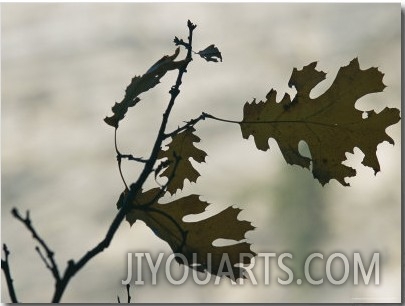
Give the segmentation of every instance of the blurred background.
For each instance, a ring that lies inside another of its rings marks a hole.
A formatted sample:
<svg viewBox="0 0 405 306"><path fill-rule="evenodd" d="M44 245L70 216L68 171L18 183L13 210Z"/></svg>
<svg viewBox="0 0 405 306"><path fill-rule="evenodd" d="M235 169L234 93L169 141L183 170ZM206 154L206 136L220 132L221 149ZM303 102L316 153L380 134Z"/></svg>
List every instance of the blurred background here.
<svg viewBox="0 0 405 306"><path fill-rule="evenodd" d="M34 249L36 244L22 225L10 215L11 207L30 211L35 227L54 250L60 268L64 270L67 259L77 259L102 239L116 212L115 204L123 187L117 168L113 140L113 129L102 121L116 100L120 102L133 75L143 74L157 59L174 52L173 37L187 38L187 19L198 25L194 38L194 47L197 51L215 43L222 53L223 63L208 63L196 56L187 73L169 125L171 130L204 111L223 118L241 120L244 102L263 98L272 87L277 90L279 99L287 92L294 96L295 90L287 87L291 71L318 60L318 69L327 72L327 79L314 89L312 96L320 94L332 83L338 69L358 56L361 68L378 67L384 74L385 92L362 97L355 106L360 109L381 111L385 106L401 108L400 4L281 4L267 3L245 4L194 3L54 4L1 4L1 169L1 239L11 250L10 263L17 293L21 302L48 302L52 297L53 279ZM348 164L357 168L358 176L349 180L351 187L344 187L333 181L322 187L307 170L286 164L274 140L270 140L270 152L257 151L252 138L243 140L239 126L207 120L197 126L197 134L202 140L197 146L208 153L207 163L195 166L202 175L195 184L187 184L183 194L197 193L217 211L233 204L244 209L239 217L253 222L257 229L246 234L255 252L293 253L294 259L286 262L298 277L302 275L304 258L314 251L325 255L313 277L325 277L324 284L315 287L308 284L283 286L277 283L277 275L286 280L286 274L279 270L270 274L271 284L232 286L226 278L218 285L197 286L192 280L181 286L173 286L161 275L157 285L131 286L133 302L400 302L401 273L401 135L400 124L386 129L396 144L381 143L377 151L382 171L375 176L373 170L360 165L363 155L357 148L348 157ZM93 260L72 280L63 297L62 302L116 302L118 294L125 301L126 292L120 281L127 277L127 252L170 252L168 245L159 239L140 221L130 229L128 223L123 223L109 248ZM176 76L172 73L155 89L142 95L142 102L129 111L119 130L119 144L123 152L146 157L154 140L162 112L169 99L168 91ZM353 285L353 274L343 286L331 286L326 280L324 269L327 256L340 251L352 262L354 252L360 253L367 268L373 252L380 252L380 285ZM140 167L124 162L124 174L128 182L138 177ZM2 302L9 302L9 295L2 275ZM255 269L259 279L263 269L259 261Z"/></svg>

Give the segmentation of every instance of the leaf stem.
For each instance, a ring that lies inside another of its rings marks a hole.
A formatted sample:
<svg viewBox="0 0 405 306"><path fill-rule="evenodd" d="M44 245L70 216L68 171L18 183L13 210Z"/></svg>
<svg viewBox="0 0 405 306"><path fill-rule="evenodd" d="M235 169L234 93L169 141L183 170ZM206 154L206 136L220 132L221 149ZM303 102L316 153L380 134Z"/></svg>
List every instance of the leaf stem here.
<svg viewBox="0 0 405 306"><path fill-rule="evenodd" d="M203 112L200 116L187 122L186 123L186 124L169 133L165 134L164 137L167 138L172 137L185 130L196 125L199 121L204 120L205 120L206 116L205 112L204 114Z"/></svg>
<svg viewBox="0 0 405 306"><path fill-rule="evenodd" d="M239 124L243 122L240 121L231 120L219 118L210 114L206 113L203 112L204 117L206 118L215 120L223 122L230 123Z"/></svg>
<svg viewBox="0 0 405 306"><path fill-rule="evenodd" d="M179 128L166 136L173 136L173 135L187 128L196 124L201 120L205 120L206 118L211 119L222 122L237 124L267 124L271 123L275 124L288 123L292 123L307 124L318 125L333 128L342 127L335 123L326 123L313 121L303 120L283 120L249 121L241 121L225 119L217 117L207 113L203 112L200 116L188 122L184 126ZM353 122L354 125L357 122ZM346 124L351 124L350 122Z"/></svg>

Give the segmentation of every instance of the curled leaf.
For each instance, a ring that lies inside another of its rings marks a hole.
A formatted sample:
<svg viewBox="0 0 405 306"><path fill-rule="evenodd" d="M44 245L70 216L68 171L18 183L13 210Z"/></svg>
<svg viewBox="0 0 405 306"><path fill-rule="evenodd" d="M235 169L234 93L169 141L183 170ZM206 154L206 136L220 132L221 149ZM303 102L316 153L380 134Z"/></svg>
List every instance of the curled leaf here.
<svg viewBox="0 0 405 306"><path fill-rule="evenodd" d="M147 91L160 83L160 79L170 70L179 69L185 64L184 60L180 61L174 61L180 52L180 48L176 48L175 53L170 56L165 55L161 59L151 66L145 74L141 76L135 76L127 87L125 93L125 97L121 102L117 103L112 107L113 115L104 119L107 124L116 128L118 128L119 123L125 116L129 108L134 106L141 100L138 96L142 93Z"/></svg>
<svg viewBox="0 0 405 306"><path fill-rule="evenodd" d="M202 50L196 53L198 54L207 61L218 62L218 58L222 63L222 57L221 53L217 47L213 44Z"/></svg>

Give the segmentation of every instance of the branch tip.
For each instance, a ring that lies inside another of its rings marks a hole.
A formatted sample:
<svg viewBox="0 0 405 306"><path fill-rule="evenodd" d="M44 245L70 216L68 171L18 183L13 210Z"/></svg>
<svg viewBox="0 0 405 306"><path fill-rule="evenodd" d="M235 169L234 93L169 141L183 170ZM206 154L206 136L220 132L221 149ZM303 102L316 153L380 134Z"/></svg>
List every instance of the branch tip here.
<svg viewBox="0 0 405 306"><path fill-rule="evenodd" d="M192 31L193 30L197 27L197 25L192 23L189 19L187 22L187 24L188 28Z"/></svg>

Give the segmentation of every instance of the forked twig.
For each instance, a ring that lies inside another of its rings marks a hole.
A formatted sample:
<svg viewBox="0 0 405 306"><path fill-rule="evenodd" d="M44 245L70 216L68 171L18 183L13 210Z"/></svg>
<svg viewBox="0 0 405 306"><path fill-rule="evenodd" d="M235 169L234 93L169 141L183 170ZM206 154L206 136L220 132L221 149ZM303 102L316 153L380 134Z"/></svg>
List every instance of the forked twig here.
<svg viewBox="0 0 405 306"><path fill-rule="evenodd" d="M20 215L19 211L15 208L12 209L12 214L15 218L23 223L32 235L33 239L37 241L46 253L46 257L41 253L39 247L36 247L36 249L46 266L51 272L54 278L56 283L60 281L60 275L58 267L54 259L54 253L43 239L39 235L33 226L30 217L29 211L26 212L25 218Z"/></svg>

